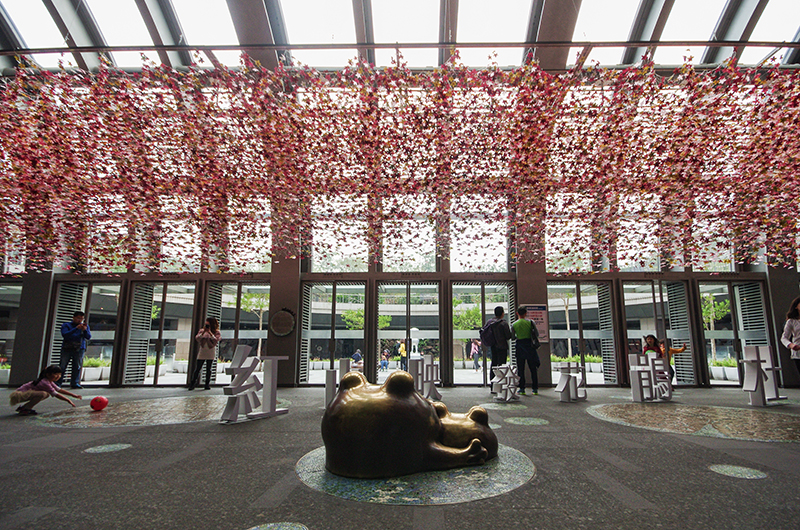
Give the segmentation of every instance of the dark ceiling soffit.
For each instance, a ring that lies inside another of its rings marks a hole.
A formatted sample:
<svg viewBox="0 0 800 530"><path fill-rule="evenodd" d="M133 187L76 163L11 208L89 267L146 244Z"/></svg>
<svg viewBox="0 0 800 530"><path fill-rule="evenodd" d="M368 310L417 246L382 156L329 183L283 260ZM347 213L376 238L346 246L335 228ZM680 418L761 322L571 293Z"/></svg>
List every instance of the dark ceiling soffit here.
<svg viewBox="0 0 800 530"><path fill-rule="evenodd" d="M175 11L170 0L135 0L137 6L152 40L155 45L165 45L188 44L182 41L183 31ZM187 66L193 63L190 53L184 50L176 51L158 50L161 63L173 67Z"/></svg>
<svg viewBox="0 0 800 530"><path fill-rule="evenodd" d="M42 0L68 46L73 53L76 63L81 69L88 70L97 67L101 64L100 53L94 52L78 52L78 48L103 48L107 45L97 24L87 5L80 0ZM113 64L113 58L109 56L107 60ZM68 26L65 20L69 20L72 24Z"/></svg>
<svg viewBox="0 0 800 530"><path fill-rule="evenodd" d="M531 6L531 11L529 17L525 41L527 43L533 43L537 42L540 23L545 0L533 0ZM529 64L533 59L534 48L530 47L525 47L523 50L523 55L521 60L521 64Z"/></svg>
<svg viewBox="0 0 800 530"><path fill-rule="evenodd" d="M769 0L728 0L712 34L710 40L714 41L721 40L736 40L745 41L749 39ZM738 58L742 48L716 48L706 48L701 60L701 64L714 64L735 54Z"/></svg>
<svg viewBox="0 0 800 530"><path fill-rule="evenodd" d="M797 47L788 49L782 61L782 65L793 65L800 64L800 47ZM793 43L796 44L800 43L800 27L795 34L792 40Z"/></svg>
<svg viewBox="0 0 800 530"><path fill-rule="evenodd" d="M455 44L457 41L457 32L459 5L459 0L440 0L439 39L439 44ZM453 47L443 47L438 49L438 65L446 64L450 59L455 48Z"/></svg>
<svg viewBox="0 0 800 530"><path fill-rule="evenodd" d="M628 41L632 42L643 41L659 41L675 0L641 0L629 34ZM623 53L621 64L628 65L639 63L644 55L652 56L654 46L643 47L639 46L628 46Z"/></svg>
<svg viewBox="0 0 800 530"><path fill-rule="evenodd" d="M374 44L374 31L371 4L371 0L352 0L356 39L358 44ZM361 46L358 49L358 54L360 59L374 65L376 61L374 48L369 48Z"/></svg>
<svg viewBox="0 0 800 530"><path fill-rule="evenodd" d="M273 40L276 45L289 45L289 40L281 5L280 0L264 0ZM286 66L293 65L290 51L286 48L278 48L277 53L279 61Z"/></svg>
<svg viewBox="0 0 800 530"><path fill-rule="evenodd" d="M273 48L265 48L261 46L275 44L267 10L264 2L260 0L226 0L232 21L241 49L253 59L269 70L274 70L278 64L277 50Z"/></svg>
<svg viewBox="0 0 800 530"><path fill-rule="evenodd" d="M2 4L0 4L0 48L4 50L19 50L27 48L27 46L12 20ZM0 67L5 68L13 68L19 66L26 66L24 56L5 56L0 59Z"/></svg>

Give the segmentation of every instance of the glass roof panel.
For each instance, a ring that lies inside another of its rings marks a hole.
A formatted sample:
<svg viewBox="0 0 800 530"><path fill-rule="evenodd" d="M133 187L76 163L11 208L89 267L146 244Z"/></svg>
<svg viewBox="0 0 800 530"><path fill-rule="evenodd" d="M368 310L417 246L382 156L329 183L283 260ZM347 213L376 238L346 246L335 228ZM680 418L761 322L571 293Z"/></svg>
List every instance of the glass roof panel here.
<svg viewBox="0 0 800 530"><path fill-rule="evenodd" d="M754 41L791 41L797 32L800 25L800 3L796 0L770 0L763 12L749 40ZM741 55L739 63L743 65L757 64L772 51L772 48L756 47L746 47ZM774 59L779 60L786 52L786 48L775 54Z"/></svg>
<svg viewBox="0 0 800 530"><path fill-rule="evenodd" d="M67 47L63 37L49 13L42 2L32 2L28 0L3 0L3 4L28 48L42 48ZM58 67L58 61L62 58L65 66L75 62L70 52L63 54L38 54L33 57L40 65L47 68Z"/></svg>
<svg viewBox="0 0 800 530"><path fill-rule="evenodd" d="M179 44L202 45L238 45L239 43L227 4L225 0L171 0L180 21L183 32ZM240 51L214 51L215 56L223 64L229 66L239 66ZM202 66L212 66L207 58L202 54Z"/></svg>
<svg viewBox="0 0 800 530"><path fill-rule="evenodd" d="M394 0L372 0L373 25L375 43L379 44L394 43L407 43L438 42L439 12L439 2L432 0L405 0L401 2ZM427 49L411 48L403 49L401 45L400 50L404 61L408 63L408 67L430 67L437 66L438 60L438 49L434 48ZM391 64L391 60L397 56L394 49L377 49L375 54L377 66L386 66Z"/></svg>
<svg viewBox="0 0 800 530"><path fill-rule="evenodd" d="M356 38L352 0L292 0L281 4L289 42L297 44L337 44L356 43ZM292 54L295 60L313 67L341 67L346 65L350 59L357 57L357 51L353 49L337 49L335 50L293 50Z"/></svg>
<svg viewBox="0 0 800 530"><path fill-rule="evenodd" d="M664 28L661 39L663 41L709 41L723 10L726 0L675 0L672 10ZM691 57L690 63L695 64L699 63L705 50L705 46L659 46L653 56L656 63L668 65L682 64Z"/></svg>
<svg viewBox="0 0 800 530"><path fill-rule="evenodd" d="M457 42L525 42L527 27L531 9L531 0L506 0L491 2L480 0L460 0L458 8ZM483 67L494 61L501 66L518 66L522 63L523 48L459 48L461 60L466 66Z"/></svg>
<svg viewBox="0 0 800 530"><path fill-rule="evenodd" d="M572 40L576 42L589 41L627 41L637 10L639 0L582 0ZM621 48L599 47L592 50L585 64L615 65L620 62L623 52ZM572 48L568 56L567 65L574 65L576 58L583 48Z"/></svg>
<svg viewBox="0 0 800 530"><path fill-rule="evenodd" d="M109 46L152 46L153 42L134 0L126 0L111 2L104 0L86 0L93 15L106 41ZM159 65L160 60L156 52L150 51L148 52L116 52L112 54L117 66L126 67L142 67L141 57L142 53L150 60Z"/></svg>

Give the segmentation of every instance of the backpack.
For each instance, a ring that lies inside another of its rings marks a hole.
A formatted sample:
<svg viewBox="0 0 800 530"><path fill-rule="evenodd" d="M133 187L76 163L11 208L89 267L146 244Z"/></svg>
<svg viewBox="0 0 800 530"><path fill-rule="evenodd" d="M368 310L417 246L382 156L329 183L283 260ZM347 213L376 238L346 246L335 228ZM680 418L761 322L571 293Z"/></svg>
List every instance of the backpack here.
<svg viewBox="0 0 800 530"><path fill-rule="evenodd" d="M479 332L480 341L483 347L488 348L495 346L497 343L494 331L494 327L499 321L492 319L490 319L482 326Z"/></svg>

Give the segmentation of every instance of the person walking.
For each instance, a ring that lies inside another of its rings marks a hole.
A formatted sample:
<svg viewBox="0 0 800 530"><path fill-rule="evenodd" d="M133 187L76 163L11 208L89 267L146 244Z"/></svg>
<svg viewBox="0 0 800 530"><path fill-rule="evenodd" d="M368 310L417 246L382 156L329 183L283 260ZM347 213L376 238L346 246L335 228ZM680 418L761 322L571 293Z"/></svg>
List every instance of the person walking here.
<svg viewBox="0 0 800 530"><path fill-rule="evenodd" d="M200 345L198 354L196 367L189 385L188 390L192 390L199 384L199 378L204 362L206 366L205 375L206 375L204 389L209 391L210 387L211 371L213 362L216 356L216 347L220 340L221 336L217 319L213 317L208 317L202 330L196 335L195 339Z"/></svg>
<svg viewBox="0 0 800 530"><path fill-rule="evenodd" d="M74 311L72 321L63 323L60 330L63 339L61 348L61 352L59 366L63 375L71 363L71 369L70 388L75 389L81 389L81 375L83 358L87 345L87 340L91 339L91 333L88 324L84 321L85 314L81 311ZM59 377L57 385L62 386L63 382Z"/></svg>
<svg viewBox="0 0 800 530"><path fill-rule="evenodd" d="M781 337L781 341L790 351L792 360L800 374L800 297L796 297L792 302L789 310L786 316L787 320L785 324L783 333Z"/></svg>
<svg viewBox="0 0 800 530"><path fill-rule="evenodd" d="M471 343L471 347L470 356L473 361L473 367L475 372L479 372L481 367L480 365L481 353L481 347L480 343L478 339L472 339Z"/></svg>
<svg viewBox="0 0 800 530"><path fill-rule="evenodd" d="M530 320L526 319L527 311L526 307L520 306L517 310L518 319L513 325L513 331L515 338L517 371L519 378L519 395L526 395L526 381L525 366L528 365L531 375L531 385L532 395L538 395L538 369L541 363L538 353L539 341L539 332L534 322Z"/></svg>

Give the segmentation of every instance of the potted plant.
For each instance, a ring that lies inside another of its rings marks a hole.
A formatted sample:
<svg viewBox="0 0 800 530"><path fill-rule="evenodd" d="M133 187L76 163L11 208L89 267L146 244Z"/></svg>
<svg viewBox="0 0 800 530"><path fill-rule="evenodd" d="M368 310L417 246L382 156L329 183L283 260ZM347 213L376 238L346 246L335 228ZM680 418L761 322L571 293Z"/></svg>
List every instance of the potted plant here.
<svg viewBox="0 0 800 530"><path fill-rule="evenodd" d="M156 360L156 356L148 356L146 363L146 370L145 377L147 378L154 377Z"/></svg>
<svg viewBox="0 0 800 530"><path fill-rule="evenodd" d="M726 358L721 361L725 374L725 378L730 381L739 381L739 376L738 367L735 359L731 358Z"/></svg>
<svg viewBox="0 0 800 530"><path fill-rule="evenodd" d="M9 381L11 365L7 363L2 363L0 366L0 385L7 385Z"/></svg>
<svg viewBox="0 0 800 530"><path fill-rule="evenodd" d="M710 378L717 380L725 380L725 370L723 366L721 361L715 359L711 361L709 369L710 371Z"/></svg>
<svg viewBox="0 0 800 530"><path fill-rule="evenodd" d="M83 362L82 381L96 381L100 380L102 372L102 360L98 358L85 358Z"/></svg>

